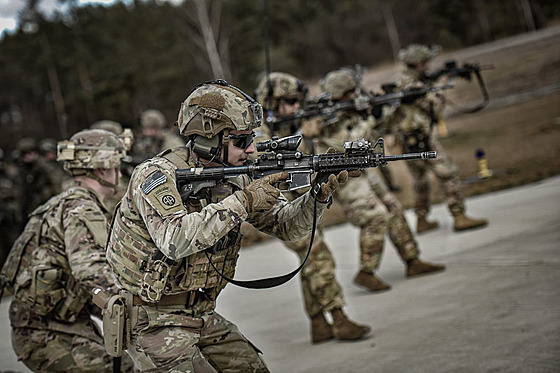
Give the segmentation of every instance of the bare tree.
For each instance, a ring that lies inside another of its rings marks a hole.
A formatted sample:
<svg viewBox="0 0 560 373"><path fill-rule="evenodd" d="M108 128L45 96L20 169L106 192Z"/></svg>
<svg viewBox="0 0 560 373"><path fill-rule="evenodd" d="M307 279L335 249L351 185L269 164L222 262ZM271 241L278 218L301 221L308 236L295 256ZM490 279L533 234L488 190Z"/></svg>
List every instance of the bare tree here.
<svg viewBox="0 0 560 373"><path fill-rule="evenodd" d="M379 1L385 23L387 28L387 34L390 40L393 56L394 61L398 61L398 53L401 47L400 43L397 29L396 25L390 5L387 1Z"/></svg>

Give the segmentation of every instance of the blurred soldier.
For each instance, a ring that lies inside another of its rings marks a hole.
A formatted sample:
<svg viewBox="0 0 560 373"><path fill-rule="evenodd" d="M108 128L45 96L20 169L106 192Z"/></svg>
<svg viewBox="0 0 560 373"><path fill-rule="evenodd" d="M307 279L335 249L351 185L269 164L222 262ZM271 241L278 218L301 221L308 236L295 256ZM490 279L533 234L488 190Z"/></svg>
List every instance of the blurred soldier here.
<svg viewBox="0 0 560 373"><path fill-rule="evenodd" d="M100 129L112 132L118 136L122 133L123 133L123 128L121 124L115 121L109 120L101 120L94 123L89 127L92 129Z"/></svg>
<svg viewBox="0 0 560 373"><path fill-rule="evenodd" d="M370 331L370 327L363 325L359 325L349 320L342 310L345 304L342 288L336 279L334 258L324 240L322 224L320 225L315 236L312 250L308 259L301 272L301 281L306 311L311 321L311 341L316 343L335 338L342 340L354 340L362 338ZM271 114L274 118L292 114L299 108L307 90L301 81L294 76L280 72L273 72L261 79L255 92L256 97L266 113ZM269 138L272 133L280 138L293 135L299 128L299 121L278 124L271 128L265 125L261 127L263 134L257 141L263 141ZM310 235L302 240L285 242L285 246L296 252L301 261L305 258L310 242ZM299 195L295 192L285 194L288 199L293 200ZM333 320L332 326L325 317L325 313L330 313Z"/></svg>
<svg viewBox="0 0 560 373"><path fill-rule="evenodd" d="M112 359L105 351L103 340L90 317L91 314L100 315L100 310L91 302L93 290L100 287L114 292L114 278L105 256L109 214L102 201L112 195L118 182L120 163L125 154L124 145L116 135L102 130L84 130L72 136L70 140L59 143L58 159L64 161L64 166L73 176L75 183L73 187L52 198L33 212L24 231L16 241L2 270L2 281L14 294L9 313L12 330L12 345L19 359L31 370L46 372L112 372ZM132 362L126 359L124 366L126 370L131 370Z"/></svg>
<svg viewBox="0 0 560 373"><path fill-rule="evenodd" d="M16 147L18 154L16 186L18 209L16 217L18 224L18 234L27 220L28 215L38 206L54 195L57 187L53 184L53 180L49 176L47 170L40 164L38 148L36 141L31 138L24 138L19 140Z"/></svg>
<svg viewBox="0 0 560 373"><path fill-rule="evenodd" d="M335 197L342 205L347 219L354 225L360 228L360 270L354 280L355 283L372 291L387 290L391 287L374 274L379 266L383 250L385 233L388 233L400 256L406 264L406 276L410 277L443 270L445 266L426 263L419 259L420 251L406 220L402 207L394 195L390 193L381 179L370 173L370 178L364 176L350 180L336 192ZM338 112L336 122L317 128L320 132L314 143L317 152L322 152L329 147L334 147L337 151L344 152L344 142L368 137L373 143L377 140L376 131L378 124L374 116L368 113L352 111ZM364 93L353 70L342 68L327 74L321 81L322 89L330 95L332 100L342 102L357 99Z"/></svg>
<svg viewBox="0 0 560 373"><path fill-rule="evenodd" d="M40 156L38 160L39 164L46 172L53 186L52 192L55 194L60 194L63 190L63 186L71 181L71 176L67 173L64 170L61 163L57 162L57 141L51 138L41 139L39 143L39 150Z"/></svg>
<svg viewBox="0 0 560 373"><path fill-rule="evenodd" d="M16 221L16 214L17 206L16 202L15 183L13 178L8 171L5 162L3 149L0 149L0 232L3 232L0 236L0 267L4 264L13 243L18 233L14 228Z"/></svg>
<svg viewBox="0 0 560 373"><path fill-rule="evenodd" d="M133 294L133 313L139 315L132 331L132 340L129 352L140 370L185 372L192 371L209 371L268 372L258 350L240 332L236 326L214 311L216 299L227 283L222 276L230 277L234 274L241 242L239 231L242 221L248 221L258 229L285 240L299 239L311 231L313 212L313 197L310 192L289 203L272 184L288 177L287 173L275 174L253 181L246 175L218 182L183 201L177 188L175 170L181 168L243 165L254 150L252 130L261 125L262 107L250 97L225 81L206 82L196 87L182 104L178 119L179 132L190 140L186 146L168 150L136 167L123 202L117 210L108 245L108 260L117 276L120 286ZM333 190L349 176L345 170L337 176L332 174L317 194L318 210L321 216Z"/></svg>
<svg viewBox="0 0 560 373"><path fill-rule="evenodd" d="M185 144L183 140L172 132L167 129L167 123L163 114L159 111L154 109L144 111L141 115L140 120L142 134L135 143L133 149L133 156L137 165L144 160L148 159L164 150L182 146Z"/></svg>
<svg viewBox="0 0 560 373"><path fill-rule="evenodd" d="M414 179L415 201L415 210L417 217L417 233L434 229L438 226L438 222L426 220L430 209L430 184L428 172L430 169L439 180L445 193L449 210L454 218L454 230L459 231L485 226L489 222L485 219L474 219L465 215L465 205L460 183L458 168L447 154L437 139L432 129L439 121L446 99L440 93L430 94L410 105L401 105L396 114L396 127L398 138L406 151L412 152L434 150L438 154L436 159L410 161L406 163ZM399 58L406 66L406 70L395 77L395 82L399 90L422 87L426 84L421 80L428 67L429 61L439 53L439 47L429 48L423 45L413 44L399 51Z"/></svg>

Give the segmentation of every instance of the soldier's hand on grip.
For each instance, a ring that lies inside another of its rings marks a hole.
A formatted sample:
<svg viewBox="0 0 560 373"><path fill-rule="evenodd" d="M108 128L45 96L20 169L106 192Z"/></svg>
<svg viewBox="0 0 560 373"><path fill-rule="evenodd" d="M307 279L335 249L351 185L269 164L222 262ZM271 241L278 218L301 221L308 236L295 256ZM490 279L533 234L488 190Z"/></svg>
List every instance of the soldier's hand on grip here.
<svg viewBox="0 0 560 373"><path fill-rule="evenodd" d="M266 176L251 183L244 189L242 191L244 198L244 206L248 213L251 214L255 212L266 211L272 208L276 202L281 192L273 185L289 177L287 171L275 174Z"/></svg>
<svg viewBox="0 0 560 373"><path fill-rule="evenodd" d="M338 187L338 186L347 182L349 176L348 171L344 170L337 175L331 174L328 178L327 182L322 183L318 192L317 193L317 200L321 202L327 202L331 196Z"/></svg>
<svg viewBox="0 0 560 373"><path fill-rule="evenodd" d="M329 198L334 192L339 185L346 183L349 177L357 177L361 175L361 171L350 171L350 173L347 171L342 171L337 175L333 174L329 175L327 180L321 184L319 190L317 191L316 186L320 182L325 179L326 175L321 173L317 174L312 183L313 190L317 192L317 199L321 202L326 202ZM336 149L329 147L325 153L336 153Z"/></svg>

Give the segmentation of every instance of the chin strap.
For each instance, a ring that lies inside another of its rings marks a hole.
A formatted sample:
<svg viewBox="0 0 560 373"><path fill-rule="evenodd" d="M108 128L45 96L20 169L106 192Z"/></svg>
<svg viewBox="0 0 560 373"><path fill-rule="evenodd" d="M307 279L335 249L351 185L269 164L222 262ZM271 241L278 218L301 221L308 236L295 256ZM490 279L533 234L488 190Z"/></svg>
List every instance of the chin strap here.
<svg viewBox="0 0 560 373"><path fill-rule="evenodd" d="M111 183L103 179L96 175L93 171L89 170L88 170L85 175L86 176L97 181L102 185L111 188L116 192L117 190L119 177L117 172L116 174L116 181L115 183Z"/></svg>

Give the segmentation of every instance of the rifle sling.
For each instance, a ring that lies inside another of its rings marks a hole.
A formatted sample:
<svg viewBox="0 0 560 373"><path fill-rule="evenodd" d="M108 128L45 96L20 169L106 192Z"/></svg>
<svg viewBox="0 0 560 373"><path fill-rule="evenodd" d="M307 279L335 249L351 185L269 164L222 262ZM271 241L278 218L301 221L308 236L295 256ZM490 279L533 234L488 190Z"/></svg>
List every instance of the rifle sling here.
<svg viewBox="0 0 560 373"><path fill-rule="evenodd" d="M308 250L304 259L298 267L289 273L279 276L265 278L253 280L238 280L227 277L214 264L211 259L211 255L207 252L205 253L213 269L225 280L237 286L250 289L264 289L276 287L285 283L292 279L303 267L306 263L308 259L312 249L315 236L317 221L317 196L315 193L314 204L314 211L313 226Z"/></svg>

